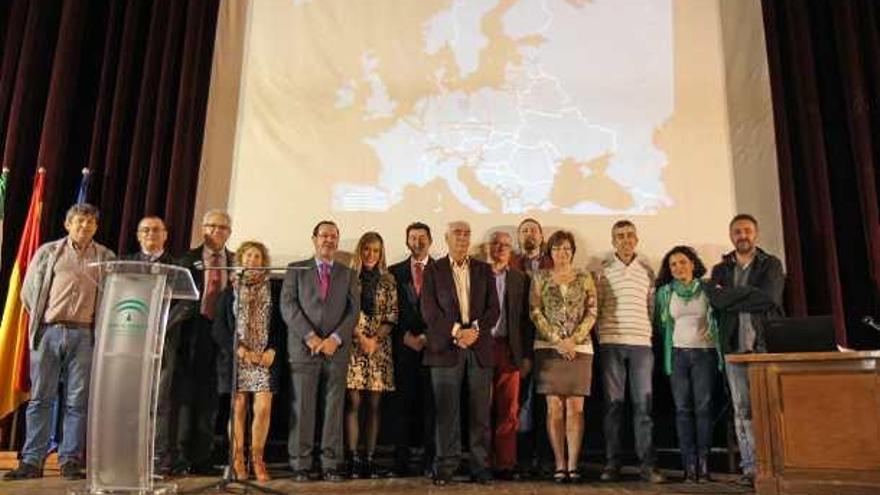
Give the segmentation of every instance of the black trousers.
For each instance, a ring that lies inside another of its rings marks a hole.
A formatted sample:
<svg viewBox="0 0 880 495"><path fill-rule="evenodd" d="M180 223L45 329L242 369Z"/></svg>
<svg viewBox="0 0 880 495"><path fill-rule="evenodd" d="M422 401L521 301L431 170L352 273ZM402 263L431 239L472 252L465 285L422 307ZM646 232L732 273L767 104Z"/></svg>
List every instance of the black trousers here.
<svg viewBox="0 0 880 495"><path fill-rule="evenodd" d="M217 389L216 346L211 335L211 321L199 314L193 323L182 328L178 358L175 368L176 387L175 394L179 404L177 446L183 461L190 465L205 465L210 463L214 445L214 435L219 402Z"/></svg>
<svg viewBox="0 0 880 495"><path fill-rule="evenodd" d="M435 451L435 409L430 369L421 364L423 353L402 345L394 348L395 391L390 395L389 410L386 414L392 420L388 423L391 429L389 437L395 446L396 461L398 465L407 465L411 457L411 447L420 446L424 448L423 468L432 467Z"/></svg>
<svg viewBox="0 0 880 495"><path fill-rule="evenodd" d="M468 413L468 434L471 472L475 474L488 468L491 439L490 416L493 367L481 367L473 350L465 350L457 365L450 367L431 367L431 374L436 410L436 441L437 474L441 476L451 476L458 467L461 457L461 391L466 379L468 387L467 409Z"/></svg>
<svg viewBox="0 0 880 495"><path fill-rule="evenodd" d="M154 461L157 467L171 468L178 459L179 454L176 441L177 427L176 422L178 415L178 403L173 393L174 389L175 372L180 344L180 326L167 329L164 341L161 365L159 372L159 382L156 399L157 407L154 440Z"/></svg>

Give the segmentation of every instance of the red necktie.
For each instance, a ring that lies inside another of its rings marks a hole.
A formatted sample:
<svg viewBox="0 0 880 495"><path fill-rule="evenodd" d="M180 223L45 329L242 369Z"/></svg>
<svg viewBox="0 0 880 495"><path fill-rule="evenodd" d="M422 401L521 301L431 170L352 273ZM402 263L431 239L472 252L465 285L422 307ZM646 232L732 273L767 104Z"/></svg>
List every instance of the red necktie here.
<svg viewBox="0 0 880 495"><path fill-rule="evenodd" d="M416 262L413 268L414 285L417 296L420 296L423 280L423 272L424 268L421 263Z"/></svg>
<svg viewBox="0 0 880 495"><path fill-rule="evenodd" d="M203 305L201 313L207 318L213 320L216 307L217 300L221 291L222 279L222 274L220 270L214 269L209 269L207 272L207 278L205 286L205 292L203 301ZM220 266L220 253L211 253L209 260L208 268L216 267Z"/></svg>
<svg viewBox="0 0 880 495"><path fill-rule="evenodd" d="M330 282L330 267L328 264L322 263L319 268L319 279L321 298L322 300L326 300L329 294Z"/></svg>

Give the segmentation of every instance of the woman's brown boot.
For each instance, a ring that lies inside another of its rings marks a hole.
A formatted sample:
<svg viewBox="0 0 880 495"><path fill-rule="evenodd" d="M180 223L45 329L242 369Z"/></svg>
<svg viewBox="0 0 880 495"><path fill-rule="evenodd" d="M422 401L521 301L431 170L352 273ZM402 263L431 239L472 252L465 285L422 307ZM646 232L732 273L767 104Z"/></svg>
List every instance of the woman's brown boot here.
<svg viewBox="0 0 880 495"><path fill-rule="evenodd" d="M247 480L248 476L248 472L247 467L245 462L244 449L243 448L239 449L235 449L234 455L233 466L234 475L237 480Z"/></svg>
<svg viewBox="0 0 880 495"><path fill-rule="evenodd" d="M263 457L263 450L257 450L255 449L253 453L253 467L256 478L258 482L265 482L271 480L271 478L267 470Z"/></svg>

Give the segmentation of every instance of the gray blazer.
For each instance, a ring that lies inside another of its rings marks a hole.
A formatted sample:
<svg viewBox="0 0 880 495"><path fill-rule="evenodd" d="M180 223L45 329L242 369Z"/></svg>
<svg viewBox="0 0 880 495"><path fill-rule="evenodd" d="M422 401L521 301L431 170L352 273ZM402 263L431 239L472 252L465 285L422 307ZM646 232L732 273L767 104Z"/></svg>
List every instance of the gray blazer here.
<svg viewBox="0 0 880 495"><path fill-rule="evenodd" d="M54 268L61 250L68 237L48 242L39 247L28 266L23 283L20 298L29 316L29 341L30 349L36 349L42 337L43 315L47 305L54 274ZM92 240L96 248L97 261L110 261L116 258L115 254L111 250ZM100 305L100 286L96 303L96 317L97 309Z"/></svg>
<svg viewBox="0 0 880 495"><path fill-rule="evenodd" d="M329 296L326 301L321 301L318 279L316 260L313 258L290 264L283 282L280 299L281 312L288 329L287 341L289 361L293 364L318 363L323 355L313 356L305 343L305 338L310 332L314 332L323 339L336 332L342 343L332 359L333 362L348 363L352 333L358 321L360 306L359 288L357 274L351 269L338 262L334 262L331 272Z"/></svg>

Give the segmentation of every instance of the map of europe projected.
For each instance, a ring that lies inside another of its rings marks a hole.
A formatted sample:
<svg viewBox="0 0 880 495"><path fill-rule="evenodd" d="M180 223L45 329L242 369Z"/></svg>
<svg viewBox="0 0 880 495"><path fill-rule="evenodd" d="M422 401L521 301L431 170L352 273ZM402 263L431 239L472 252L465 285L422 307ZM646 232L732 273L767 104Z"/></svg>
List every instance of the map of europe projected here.
<svg viewBox="0 0 880 495"><path fill-rule="evenodd" d="M533 211L602 215L626 213L650 214L672 204L661 179L667 156L654 144L654 135L672 116L673 77L671 0L483 0L427 1L394 1L392 15L370 14L370 1L344 3L359 12L338 15L335 36L303 37L295 56L316 58L303 64L333 68L314 72L320 80L309 83L331 92L333 98L298 98L309 114L322 116L323 133L335 135L332 146L315 144L304 148L321 167L344 168L352 156L368 154L359 161L366 172L332 178L331 207L334 211L376 212L429 207L432 211L517 214ZM322 8L323 1L294 0L302 23L313 17L308 10ZM349 28L356 21L369 27ZM623 17L629 29L619 29Z"/></svg>

